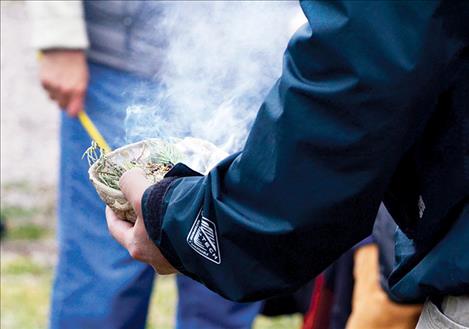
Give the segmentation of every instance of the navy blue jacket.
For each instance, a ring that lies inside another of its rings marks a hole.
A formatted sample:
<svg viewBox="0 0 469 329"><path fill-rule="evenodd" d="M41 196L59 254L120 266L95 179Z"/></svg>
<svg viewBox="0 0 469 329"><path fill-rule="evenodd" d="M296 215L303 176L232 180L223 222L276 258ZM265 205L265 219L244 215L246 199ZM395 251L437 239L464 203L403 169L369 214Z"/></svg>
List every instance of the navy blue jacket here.
<svg viewBox="0 0 469 329"><path fill-rule="evenodd" d="M160 183L149 188L142 199L144 219L149 235L167 258L180 271L228 298L239 301L255 300L297 289L323 270L343 253L370 234L381 200L403 231L397 252L399 265L391 276L390 287L397 299L417 300L432 294L469 293L468 128L468 75L468 2L414 1L324 2L304 1L300 3L309 22L292 37L284 56L283 73L262 105L243 151L232 155L220 163L205 177L194 176L179 165Z"/></svg>

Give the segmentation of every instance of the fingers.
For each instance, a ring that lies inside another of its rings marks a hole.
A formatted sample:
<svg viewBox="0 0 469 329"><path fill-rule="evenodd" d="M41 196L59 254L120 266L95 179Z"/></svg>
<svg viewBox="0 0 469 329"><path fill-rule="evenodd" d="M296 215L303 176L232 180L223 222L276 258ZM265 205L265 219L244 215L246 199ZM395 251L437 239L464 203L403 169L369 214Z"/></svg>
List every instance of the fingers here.
<svg viewBox="0 0 469 329"><path fill-rule="evenodd" d="M49 95L50 99L56 101L60 107L60 108L65 110L71 117L75 117L84 107L85 90L82 88L71 88L73 89L62 88L49 83L45 83L45 88Z"/></svg>
<svg viewBox="0 0 469 329"><path fill-rule="evenodd" d="M117 215L106 205L106 219L108 228L110 233L114 238L117 241L125 248L128 249L129 245L129 241L131 240L132 228L132 224L117 217Z"/></svg>
<svg viewBox="0 0 469 329"><path fill-rule="evenodd" d="M118 218L114 212L108 207L106 207L106 217L107 223L110 233L129 253L132 258L150 264L158 274L166 274L177 273L177 270L168 262L159 249L148 236L142 218L138 216L135 225L129 223Z"/></svg>
<svg viewBox="0 0 469 329"><path fill-rule="evenodd" d="M43 52L40 62L40 78L42 86L48 93L50 98L58 103L61 108L67 111L70 116L76 116L83 108L84 97L89 78L88 67L86 61L86 55L84 51L80 50L51 50Z"/></svg>
<svg viewBox="0 0 469 329"><path fill-rule="evenodd" d="M142 217L141 216L137 216L136 220L133 227L134 233L136 235L141 237L145 237L146 239L150 240L150 238L148 234Z"/></svg>
<svg viewBox="0 0 469 329"><path fill-rule="evenodd" d="M122 175L119 181L119 186L125 197L132 205L138 218L142 216L141 205L141 200L145 190L152 184L146 177L143 169L139 168L133 168Z"/></svg>
<svg viewBox="0 0 469 329"><path fill-rule="evenodd" d="M75 117L84 107L85 90L79 90L72 94L72 95L69 102L68 101L67 112L71 117Z"/></svg>
<svg viewBox="0 0 469 329"><path fill-rule="evenodd" d="M66 109L72 96L71 92L62 90L59 89L56 94L56 99L61 109Z"/></svg>
<svg viewBox="0 0 469 329"><path fill-rule="evenodd" d="M72 92L68 90L63 88L58 84L51 82L43 81L42 85L47 92L49 96L50 99L54 101L59 105L61 109L66 109L72 96Z"/></svg>
<svg viewBox="0 0 469 329"><path fill-rule="evenodd" d="M147 232L142 218L138 216L133 228L134 240L137 243L133 243L128 249L131 256L136 259L142 261L151 265L157 273L162 275L169 274L177 273L177 271L168 261L163 255L159 249L150 238Z"/></svg>

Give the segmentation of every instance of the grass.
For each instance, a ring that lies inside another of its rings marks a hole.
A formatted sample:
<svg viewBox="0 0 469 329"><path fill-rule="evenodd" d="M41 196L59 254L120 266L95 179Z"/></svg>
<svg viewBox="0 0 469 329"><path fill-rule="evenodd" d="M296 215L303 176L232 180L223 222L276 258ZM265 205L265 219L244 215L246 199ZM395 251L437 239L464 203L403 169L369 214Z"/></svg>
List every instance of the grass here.
<svg viewBox="0 0 469 329"><path fill-rule="evenodd" d="M255 329L290 329L301 328L302 321L302 317L299 315L292 316L284 316L273 318L268 318L264 316L259 316L257 317L253 327Z"/></svg>
<svg viewBox="0 0 469 329"><path fill-rule="evenodd" d="M147 327L147 329L171 329L174 327L175 307L177 300L177 296L176 285L174 277L168 276L163 277L159 277L156 282L152 296Z"/></svg>
<svg viewBox="0 0 469 329"><path fill-rule="evenodd" d="M44 275L49 275L51 271L42 265L38 264L39 263L34 262L27 257L22 256L18 256L11 260L10 260L4 265L2 261L1 272L2 277L13 277L17 276L26 275L37 277Z"/></svg>
<svg viewBox="0 0 469 329"><path fill-rule="evenodd" d="M5 238L8 240L39 240L43 238L47 238L53 236L52 229L34 221L35 217L43 215L48 217L50 212L49 208L35 208L37 207L28 208L17 206L3 206L0 211L0 219L7 231Z"/></svg>
<svg viewBox="0 0 469 329"><path fill-rule="evenodd" d="M8 329L27 329L46 328L49 305L49 297L52 281L52 268L42 265L22 256L18 256L6 261L1 260L1 328ZM174 277L160 277L157 281L150 308L147 329L172 329L174 324L176 297L176 289ZM282 329L299 328L301 323L300 316L282 317L273 319L260 316L255 321L254 329Z"/></svg>
<svg viewBox="0 0 469 329"><path fill-rule="evenodd" d="M0 265L1 286L0 295L0 329L40 329L47 328L50 295L53 277L53 267L49 260L56 255L50 255L49 248L37 248L51 243L55 219L53 190L48 192L53 195L38 203L28 202L28 198L37 194L37 190L25 183L21 182L2 187L3 191L20 194L21 198L29 207L2 199L1 215L2 222L6 223L7 231L2 242ZM177 296L174 276L158 277L151 303L147 329L170 329L174 328L175 308ZM293 329L301 327L301 316L289 316L274 318L269 318L257 316L253 329Z"/></svg>
<svg viewBox="0 0 469 329"><path fill-rule="evenodd" d="M7 226L7 232L6 238L9 240L40 240L40 239L52 236L54 234L50 230L39 225L27 223L27 224L16 225L12 226Z"/></svg>
<svg viewBox="0 0 469 329"><path fill-rule="evenodd" d="M149 315L149 319L147 329L170 329L174 328L174 323L176 299L177 295L175 281L174 277L168 276L158 278L154 293L152 298ZM275 318L268 318L264 316L258 316L255 321L252 329L293 329L301 327L302 319L298 314L294 316L283 316Z"/></svg>
<svg viewBox="0 0 469 329"><path fill-rule="evenodd" d="M17 206L4 206L6 207L2 207L0 211L2 219L10 218L19 219L30 219L40 210L37 208L28 208Z"/></svg>
<svg viewBox="0 0 469 329"><path fill-rule="evenodd" d="M26 328L24 329L46 328L48 309L48 298L50 291L52 274L52 269L43 266L25 257L19 256L9 260L1 259L1 304L0 308L1 314L1 328L9 329Z"/></svg>

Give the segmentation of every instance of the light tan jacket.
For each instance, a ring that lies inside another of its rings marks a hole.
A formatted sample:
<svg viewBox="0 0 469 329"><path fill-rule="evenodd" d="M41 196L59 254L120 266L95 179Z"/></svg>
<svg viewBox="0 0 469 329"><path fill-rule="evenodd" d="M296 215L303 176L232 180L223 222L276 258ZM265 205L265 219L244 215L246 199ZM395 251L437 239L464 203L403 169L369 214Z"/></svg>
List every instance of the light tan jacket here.
<svg viewBox="0 0 469 329"><path fill-rule="evenodd" d="M32 26L32 38L33 46L38 49L64 48L77 49L81 49L88 48L89 44L85 24L82 1L74 1L26 1L26 3Z"/></svg>

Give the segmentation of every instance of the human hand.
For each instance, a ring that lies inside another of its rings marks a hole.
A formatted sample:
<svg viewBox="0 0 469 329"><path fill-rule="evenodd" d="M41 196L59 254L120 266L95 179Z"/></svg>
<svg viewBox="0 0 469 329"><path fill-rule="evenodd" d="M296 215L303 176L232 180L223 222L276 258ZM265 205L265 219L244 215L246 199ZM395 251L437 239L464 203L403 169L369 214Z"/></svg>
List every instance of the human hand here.
<svg viewBox="0 0 469 329"><path fill-rule="evenodd" d="M40 80L43 87L48 93L50 98L58 103L61 108L65 109L68 114L73 117L77 115L84 107L84 102L86 90L88 83L89 76L85 53L83 50L50 50L42 53L41 59L39 64L40 68Z"/></svg>
<svg viewBox="0 0 469 329"><path fill-rule="evenodd" d="M166 259L155 244L150 240L143 221L141 206L141 200L145 190L152 184L146 178L144 172L141 168L134 168L123 174L119 181L120 189L133 207L137 217L136 222L132 224L119 218L109 207L106 207L106 218L108 227L111 234L123 247L127 249L132 258L148 264L152 266L158 274L167 274L176 273L177 271Z"/></svg>

